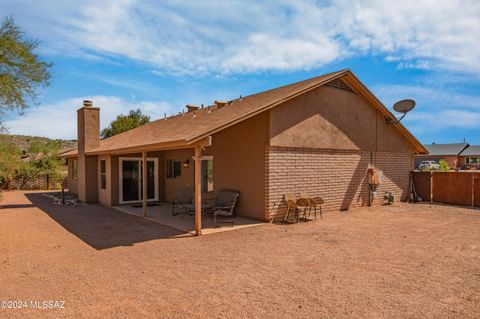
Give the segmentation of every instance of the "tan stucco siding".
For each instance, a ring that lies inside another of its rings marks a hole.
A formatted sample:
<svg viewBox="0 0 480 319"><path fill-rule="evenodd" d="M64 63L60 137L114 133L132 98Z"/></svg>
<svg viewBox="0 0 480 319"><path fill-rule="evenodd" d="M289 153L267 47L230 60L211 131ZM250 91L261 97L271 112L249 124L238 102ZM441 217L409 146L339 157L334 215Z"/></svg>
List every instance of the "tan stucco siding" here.
<svg viewBox="0 0 480 319"><path fill-rule="evenodd" d="M78 178L73 178L73 162L78 160L77 159L76 157L71 157L73 158L68 158L68 191L73 194L78 194Z"/></svg>
<svg viewBox="0 0 480 319"><path fill-rule="evenodd" d="M107 206L111 206L111 196L112 192L111 190L112 186L111 181L111 165L110 156L98 156L98 199L100 204ZM101 164L100 164L102 160L105 160L106 167L106 188L102 190L101 175Z"/></svg>
<svg viewBox="0 0 480 319"><path fill-rule="evenodd" d="M321 87L285 103L270 110L270 145L281 147L298 147L324 149L357 150L402 152L413 152L413 147L399 131L391 125L386 126L384 117L360 95L344 90L328 87Z"/></svg>
<svg viewBox="0 0 480 319"><path fill-rule="evenodd" d="M86 202L98 202L98 192L97 185L98 187L97 166L97 156L87 156L83 154L78 155L77 168L77 179L72 179L72 171L70 165L71 160L69 160L69 191L75 194L77 194L80 200ZM72 188L70 191L70 187Z"/></svg>
<svg viewBox="0 0 480 319"><path fill-rule="evenodd" d="M112 154L110 163L111 169L111 179L110 177L112 187L110 188L111 196L111 204L112 206L120 204L119 203L119 156L115 156L113 155Z"/></svg>
<svg viewBox="0 0 480 319"><path fill-rule="evenodd" d="M163 167L162 176L161 174L160 178L163 182L163 196L165 201L170 202L174 200L181 192L182 189L194 189L194 165L193 161L194 149L180 149L178 150L169 150L164 152L164 160L160 163ZM188 158L190 165L186 168L181 165L181 175L175 178L167 178L165 172L165 165L166 160L172 160L179 161L183 164Z"/></svg>
<svg viewBox="0 0 480 319"><path fill-rule="evenodd" d="M98 184L98 156L85 156L85 184L86 182L85 193L86 194L85 201L88 202L98 202L98 188L97 190ZM79 160L79 177L82 171L80 168L81 164Z"/></svg>
<svg viewBox="0 0 480 319"><path fill-rule="evenodd" d="M238 214L244 216L264 221L265 215L265 148L268 141L268 112L264 112L252 118L231 127L212 136L212 146L207 148L203 153L207 155L213 155L214 189L231 189L238 190L240 194L237 210Z"/></svg>

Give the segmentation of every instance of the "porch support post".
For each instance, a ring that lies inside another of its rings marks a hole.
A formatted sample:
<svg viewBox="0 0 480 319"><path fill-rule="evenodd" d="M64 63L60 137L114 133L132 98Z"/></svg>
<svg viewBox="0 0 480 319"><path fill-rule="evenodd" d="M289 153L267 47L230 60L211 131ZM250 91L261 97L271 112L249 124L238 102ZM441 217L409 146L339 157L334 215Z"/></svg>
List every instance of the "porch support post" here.
<svg viewBox="0 0 480 319"><path fill-rule="evenodd" d="M143 217L147 216L147 165L147 152L143 151L145 152L142 152L142 205Z"/></svg>
<svg viewBox="0 0 480 319"><path fill-rule="evenodd" d="M201 219L202 206L201 193L201 157L202 149L200 144L195 144L194 164L195 184L195 196L194 200L195 208L195 235L198 236L202 234L201 226L202 228Z"/></svg>

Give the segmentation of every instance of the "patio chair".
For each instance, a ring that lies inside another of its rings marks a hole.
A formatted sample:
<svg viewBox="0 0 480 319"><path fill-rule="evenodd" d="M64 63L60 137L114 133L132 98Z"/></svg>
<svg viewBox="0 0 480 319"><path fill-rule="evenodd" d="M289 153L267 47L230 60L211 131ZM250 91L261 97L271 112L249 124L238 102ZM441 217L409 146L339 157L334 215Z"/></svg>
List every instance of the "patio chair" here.
<svg viewBox="0 0 480 319"><path fill-rule="evenodd" d="M175 216L179 214L188 214L191 216L193 215L195 208L193 204L193 197L194 190L191 188L184 188L178 190L178 195L174 199L172 202L172 215Z"/></svg>
<svg viewBox="0 0 480 319"><path fill-rule="evenodd" d="M306 199L308 203L309 209L309 216L311 212L312 207L314 211L314 219L316 220L317 208L318 206L320 214L322 220L323 218L321 205L325 203L321 197L316 197L314 198L310 197L308 193L304 192L300 192L300 197Z"/></svg>
<svg viewBox="0 0 480 319"><path fill-rule="evenodd" d="M296 204L296 201L290 200L286 200L287 210L284 221L288 222L288 219L290 215L290 212L293 212L295 217L296 217L296 221L298 224L298 208Z"/></svg>
<svg viewBox="0 0 480 319"><path fill-rule="evenodd" d="M236 218L236 213L235 209L239 196L239 192L235 190L222 189L218 191L217 196L208 200L210 201L214 201L211 208L208 209L207 213L213 214L215 226L219 223L229 223L234 224L234 221L228 220L225 219Z"/></svg>
<svg viewBox="0 0 480 319"><path fill-rule="evenodd" d="M284 195L287 207L287 213L285 217L285 222L286 220L287 222L291 212L293 212L296 218L296 222L298 223L299 219L299 215L302 210L303 212L304 218L306 221L306 211L309 207L309 202L301 198L297 200L297 196L293 193L285 193L285 195Z"/></svg>

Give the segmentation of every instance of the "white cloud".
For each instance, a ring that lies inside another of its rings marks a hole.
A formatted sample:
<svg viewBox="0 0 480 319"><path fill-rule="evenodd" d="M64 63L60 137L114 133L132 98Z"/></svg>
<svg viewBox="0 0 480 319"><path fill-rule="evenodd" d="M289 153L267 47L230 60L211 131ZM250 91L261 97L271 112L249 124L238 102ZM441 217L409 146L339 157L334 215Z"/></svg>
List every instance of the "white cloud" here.
<svg viewBox="0 0 480 319"><path fill-rule="evenodd" d="M161 72L196 74L234 72L255 72L267 70L287 71L312 68L353 55L380 55L404 68L438 68L480 74L480 49L476 30L480 30L480 2L471 0L459 1L410 0L396 1L366 0L353 2L344 0L318 2L313 0L247 1L230 2L218 0L198 1L139 1L135 0L64 2L59 6L58 1L42 1L42 6L34 5L24 0L6 1L0 9L18 8L26 16L20 17L22 25L29 26L35 36L46 39L50 50L63 54L74 54L89 59L130 58L147 64Z"/></svg>
<svg viewBox="0 0 480 319"><path fill-rule="evenodd" d="M374 88L373 90L389 109L395 101L407 98L413 98L416 102L416 108L406 116L403 122L415 133L434 132L445 131L452 128L456 128L474 130L480 131L480 96L459 93L453 90L440 87L431 87L407 85L382 85Z"/></svg>
<svg viewBox="0 0 480 319"><path fill-rule="evenodd" d="M380 85L373 88L373 91L389 106L393 105L393 103L401 99L408 98L412 98L416 100L417 104L417 109L422 108L428 108L433 112L444 109L453 109L457 108L480 112L480 96L467 94L459 93L454 90L440 87L433 87L413 85Z"/></svg>
<svg viewBox="0 0 480 319"><path fill-rule="evenodd" d="M121 113L126 114L131 109L140 108L144 114L150 115L152 120L162 117L164 113L170 113L171 109L170 104L163 102L152 102L148 101L138 102L130 102L120 98L111 96L94 96L85 98L75 98L67 99L53 104L43 104L35 108L30 109L24 116L18 116L14 119L3 122L11 134L16 134L40 136L62 139L76 139L77 135L77 127L76 110L81 106L84 99L89 99L93 101L95 106L100 107L101 128L105 127Z"/></svg>
<svg viewBox="0 0 480 319"><path fill-rule="evenodd" d="M447 109L445 110L441 110L437 112L425 112L421 111L413 112L407 116L406 120L404 120L404 124L414 133L419 135L427 133L428 134L443 132L444 133L451 132L450 135L455 136L456 134L453 130L467 130L472 131L471 138L475 138L479 134L474 132L480 132L480 112L469 111L453 109Z"/></svg>

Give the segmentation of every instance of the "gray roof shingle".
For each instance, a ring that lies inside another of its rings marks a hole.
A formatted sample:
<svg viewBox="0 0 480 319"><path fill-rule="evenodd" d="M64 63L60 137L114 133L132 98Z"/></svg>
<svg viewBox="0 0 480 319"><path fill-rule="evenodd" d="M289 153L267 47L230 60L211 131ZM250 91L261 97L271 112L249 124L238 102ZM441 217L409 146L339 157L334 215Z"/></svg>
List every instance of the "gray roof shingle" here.
<svg viewBox="0 0 480 319"><path fill-rule="evenodd" d="M461 154L463 156L480 156L480 145L476 145L474 146L470 146L464 150Z"/></svg>
<svg viewBox="0 0 480 319"><path fill-rule="evenodd" d="M470 145L467 143L453 143L449 144L428 144L423 146L429 151L428 155L432 156L443 155L452 155L456 156L461 154L464 149L468 147Z"/></svg>

